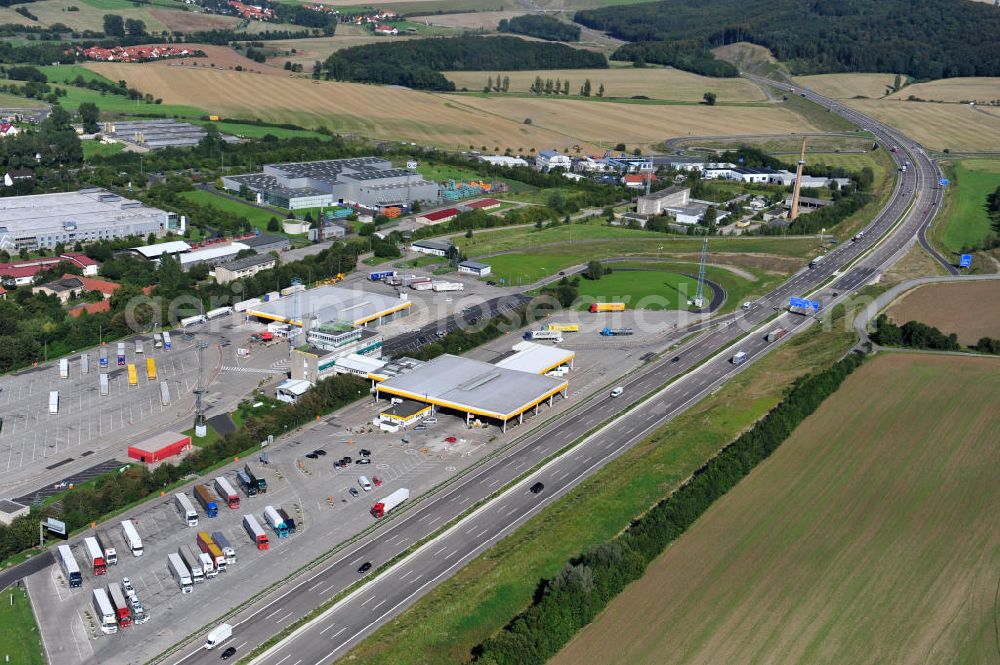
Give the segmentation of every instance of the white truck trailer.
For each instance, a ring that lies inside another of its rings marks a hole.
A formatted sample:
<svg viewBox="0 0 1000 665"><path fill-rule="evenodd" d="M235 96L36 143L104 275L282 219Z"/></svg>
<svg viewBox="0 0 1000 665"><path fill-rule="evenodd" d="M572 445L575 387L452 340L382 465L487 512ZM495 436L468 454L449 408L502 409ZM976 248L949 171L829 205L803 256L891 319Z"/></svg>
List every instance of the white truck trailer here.
<svg viewBox="0 0 1000 665"><path fill-rule="evenodd" d="M198 526L198 515L192 503L185 493L179 493L175 495L175 507L185 524L190 527Z"/></svg>
<svg viewBox="0 0 1000 665"><path fill-rule="evenodd" d="M181 557L176 553L168 553L168 568L172 576L183 594L191 593L193 589L191 573Z"/></svg>

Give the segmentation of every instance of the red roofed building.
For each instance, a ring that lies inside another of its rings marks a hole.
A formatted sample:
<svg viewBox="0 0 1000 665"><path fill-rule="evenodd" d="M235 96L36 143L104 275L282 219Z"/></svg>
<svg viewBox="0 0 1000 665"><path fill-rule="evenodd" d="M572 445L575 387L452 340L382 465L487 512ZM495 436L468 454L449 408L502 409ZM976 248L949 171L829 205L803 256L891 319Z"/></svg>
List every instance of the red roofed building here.
<svg viewBox="0 0 1000 665"><path fill-rule="evenodd" d="M85 276L97 276L99 264L92 259L81 253L66 253L56 257L47 257L29 260L0 264L0 279L9 277L14 280L15 286L23 286L32 284L35 275L44 270L50 269L62 261L68 262L80 268Z"/></svg>
<svg viewBox="0 0 1000 665"><path fill-rule="evenodd" d="M76 306L68 310L69 315L75 318L80 316L85 311L90 314L104 313L110 311L110 300L104 300L94 303L87 303Z"/></svg>
<svg viewBox="0 0 1000 665"><path fill-rule="evenodd" d="M491 198L487 198L471 202L465 204L465 207L472 209L478 209L487 210L496 208L501 206L501 202L499 200Z"/></svg>
<svg viewBox="0 0 1000 665"><path fill-rule="evenodd" d="M380 24L375 26L375 34L392 35L398 35L398 29L391 25Z"/></svg>
<svg viewBox="0 0 1000 665"><path fill-rule="evenodd" d="M640 189L645 187L647 181L653 182L657 179L653 172L647 171L639 173L624 175L622 179L623 184L627 187L635 189Z"/></svg>
<svg viewBox="0 0 1000 665"><path fill-rule="evenodd" d="M417 223L426 224L430 225L447 222L455 218L461 212L455 208L447 208L431 212L425 213L416 217Z"/></svg>

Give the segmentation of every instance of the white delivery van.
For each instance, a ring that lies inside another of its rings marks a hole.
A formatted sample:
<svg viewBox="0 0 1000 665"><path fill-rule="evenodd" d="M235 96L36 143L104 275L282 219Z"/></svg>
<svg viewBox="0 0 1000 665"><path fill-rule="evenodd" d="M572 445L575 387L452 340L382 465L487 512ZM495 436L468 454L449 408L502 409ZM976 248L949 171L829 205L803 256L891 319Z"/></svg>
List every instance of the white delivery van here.
<svg viewBox="0 0 1000 665"><path fill-rule="evenodd" d="M232 636L232 625L225 623L218 626L208 633L204 647L206 649L213 649L221 643Z"/></svg>
<svg viewBox="0 0 1000 665"><path fill-rule="evenodd" d="M358 483L362 488L363 490L367 492L372 490L372 484L366 476L360 476L358 479Z"/></svg>

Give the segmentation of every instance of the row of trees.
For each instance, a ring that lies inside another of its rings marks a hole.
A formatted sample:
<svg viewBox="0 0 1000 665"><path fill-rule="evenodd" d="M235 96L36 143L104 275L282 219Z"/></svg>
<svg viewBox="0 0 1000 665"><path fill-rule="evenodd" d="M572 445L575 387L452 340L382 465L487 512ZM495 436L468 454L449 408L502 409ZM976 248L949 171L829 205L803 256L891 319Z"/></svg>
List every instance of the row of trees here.
<svg viewBox="0 0 1000 665"><path fill-rule="evenodd" d="M722 75L735 76L735 67L715 60L708 49L738 42L751 42L769 48L778 59L789 64L795 73L852 71L891 72L927 79L961 76L997 76L1000 72L996 35L1000 33L1000 14L986 3L955 3L950 0L847 0L804 4L796 0L716 0L711 3L693 3L686 0L662 0L658 2L577 11L574 20L586 26L607 31L613 36L633 43L621 47L612 58L656 62L708 74L717 66Z"/></svg>
<svg viewBox="0 0 1000 665"><path fill-rule="evenodd" d="M612 540L590 549L572 560L556 575L540 584L530 607L511 621L501 632L485 641L474 650L475 662L492 665L543 665L630 583L642 577L647 565L684 532L717 500L775 451L799 424L820 406L864 360L863 356L851 355L827 369L798 380L781 403L693 475L686 483L631 524L627 530Z"/></svg>
<svg viewBox="0 0 1000 665"><path fill-rule="evenodd" d="M130 18L126 19L116 14L107 14L103 16L103 29L105 34L110 37L123 37L127 36L136 37L141 37L146 35L146 28L145 24L142 20Z"/></svg>
<svg viewBox="0 0 1000 665"><path fill-rule="evenodd" d="M577 25L564 22L550 15L531 14L516 17L509 19L501 19L498 24L498 32L515 33L539 38L552 41L580 41L581 28Z"/></svg>
<svg viewBox="0 0 1000 665"><path fill-rule="evenodd" d="M442 71L452 70L485 71L507 70L607 68L607 61L602 54L577 49L561 44L528 41L515 37L487 37L472 35L450 38L435 38L377 43L343 49L331 55L324 64L328 79L403 85L416 88L447 91L456 89L454 84L443 76Z"/></svg>
<svg viewBox="0 0 1000 665"><path fill-rule="evenodd" d="M947 335L935 327L916 321L909 321L900 326L896 325L886 314L881 314L876 319L872 339L880 345L912 348L951 351L957 351L962 349L956 334L952 333ZM1000 339L988 337L981 337L975 345L968 347L978 352L1000 355Z"/></svg>
<svg viewBox="0 0 1000 665"><path fill-rule="evenodd" d="M64 521L70 530L80 529L103 516L157 493L164 488L190 475L203 473L219 463L256 447L269 435L279 436L314 419L356 401L369 392L367 381L351 375L339 375L321 381L294 405L281 405L257 415L251 410L241 428L210 445L199 448L176 464L161 464L152 473L143 465L133 466L123 473L113 473L98 480L94 487L69 491L62 500L60 510L49 508L15 520L10 526L0 525L0 561L36 546L38 541L38 520L46 516L53 516Z"/></svg>

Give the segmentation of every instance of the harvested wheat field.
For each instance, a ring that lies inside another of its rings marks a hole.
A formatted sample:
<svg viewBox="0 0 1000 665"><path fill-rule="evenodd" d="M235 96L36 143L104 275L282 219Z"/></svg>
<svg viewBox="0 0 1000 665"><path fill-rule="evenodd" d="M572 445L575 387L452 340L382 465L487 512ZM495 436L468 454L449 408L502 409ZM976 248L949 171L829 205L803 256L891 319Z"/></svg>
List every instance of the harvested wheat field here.
<svg viewBox="0 0 1000 665"><path fill-rule="evenodd" d="M273 122L287 122L310 128L325 126L336 132L405 140L467 150L469 144L507 147L569 147L579 141L543 128L522 124L452 103L451 98L401 88L332 82L313 82L305 78L230 71L211 70L205 67L132 65L116 63L95 63L87 66L113 80L123 79L165 102L197 106L207 112L233 118L256 118Z"/></svg>
<svg viewBox="0 0 1000 665"><path fill-rule="evenodd" d="M0 23L37 26L50 26L56 23L61 23L76 31L91 30L99 32L103 30L103 16L108 13L120 15L124 19L136 19L144 21L149 34L156 34L166 29L166 25L160 22L151 9L135 7L123 3L112 11L77 0L41 0L31 3L30 12L38 17L37 23L15 12L13 6L0 7ZM70 7L76 7L76 11L66 11Z"/></svg>
<svg viewBox="0 0 1000 665"><path fill-rule="evenodd" d="M679 101L701 102L705 92L715 92L719 102L742 102L765 101L766 97L758 86L744 79L734 78L730 79L710 78L669 68L648 68L642 69L613 67L609 69L554 70L503 72L499 74L510 78L510 92L528 92L536 78L570 81L570 95L578 95L585 80L589 79L595 96L600 85L605 85L605 97L631 97L635 95L643 95L651 98ZM471 91L481 91L489 78L498 76L497 72L452 71L443 73L460 89L464 87Z"/></svg>
<svg viewBox="0 0 1000 665"><path fill-rule="evenodd" d="M828 74L799 77L794 80L799 87L808 87L813 91L825 96L837 99L848 99L861 96L873 99L883 98L890 91L895 79L895 75L887 73L844 73L840 74Z"/></svg>
<svg viewBox="0 0 1000 665"><path fill-rule="evenodd" d="M501 19L509 19L519 16L524 15L525 11L480 11L461 13L436 15L432 16L421 16L418 21L427 23L431 25L462 29L473 29L496 30Z"/></svg>
<svg viewBox="0 0 1000 665"><path fill-rule="evenodd" d="M754 128L767 127L769 133L813 131L817 129L795 113L773 106L745 107L638 104L538 98L450 96L453 102L488 115L507 118L519 124L530 118L533 127L559 132L581 144L613 144L623 141L630 147L656 144L669 137L692 135L715 135L744 134Z"/></svg>
<svg viewBox="0 0 1000 665"><path fill-rule="evenodd" d="M943 79L907 86L888 98L893 99L906 99L913 96L924 100L950 102L977 101L988 102L1000 99L1000 77L970 77Z"/></svg>
<svg viewBox="0 0 1000 665"><path fill-rule="evenodd" d="M309 73L315 61L323 62L333 53L342 49L378 42L384 42L385 38L367 34L349 34L346 28L354 26L340 25L337 30L337 34L331 37L323 37L270 41L267 46L283 52L271 58L275 64L283 65L285 61L302 64ZM393 41L403 41L416 38L405 36L396 36ZM295 49L297 53L290 53L291 49Z"/></svg>
<svg viewBox="0 0 1000 665"><path fill-rule="evenodd" d="M166 26L168 30L182 32L193 32L218 29L222 30L235 28L241 22L240 18L233 16L210 15L202 12L169 10L165 9L149 9L150 14Z"/></svg>
<svg viewBox="0 0 1000 665"><path fill-rule="evenodd" d="M771 663L776 664L940 664L996 662L995 603L1000 556L1000 478L996 464L1000 449L1000 358L952 357L892 353L880 355L858 370L771 457L706 512L689 530L550 663L556 665Z"/></svg>
<svg viewBox="0 0 1000 665"><path fill-rule="evenodd" d="M924 146L934 150L948 149L952 151L973 152L1000 152L1000 117L982 112L979 108L958 104L944 104L882 100L847 100L850 106L894 127Z"/></svg>
<svg viewBox="0 0 1000 665"><path fill-rule="evenodd" d="M200 50L205 53L205 57L179 58L167 59L142 63L86 63L92 70L116 81L120 78L112 78L112 68L125 68L121 70L128 73L133 78L123 77L144 92L149 92L143 85L144 74L151 70L163 68L178 69L208 69L233 70L237 65L248 71L287 77L289 73L280 67L259 63L248 58L231 48L223 46L195 43L183 45L191 51Z"/></svg>
<svg viewBox="0 0 1000 665"><path fill-rule="evenodd" d="M961 344L973 345L981 338L986 336L1000 339L1000 280L977 282L929 284L910 291L892 305L886 313L899 325L914 320L936 327L946 334L956 333Z"/></svg>

